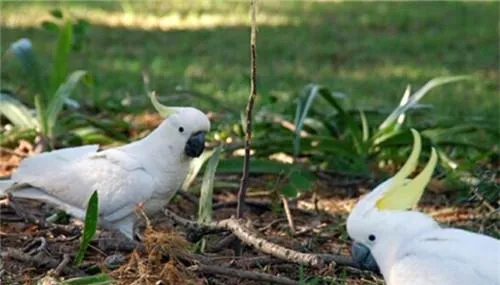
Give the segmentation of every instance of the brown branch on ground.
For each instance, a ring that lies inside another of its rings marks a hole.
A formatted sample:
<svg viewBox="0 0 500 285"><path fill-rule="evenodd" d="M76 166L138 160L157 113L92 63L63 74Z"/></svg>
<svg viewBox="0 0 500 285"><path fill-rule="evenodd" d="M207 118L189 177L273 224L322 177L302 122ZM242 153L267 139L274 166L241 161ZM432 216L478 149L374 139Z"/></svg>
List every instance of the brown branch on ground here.
<svg viewBox="0 0 500 285"><path fill-rule="evenodd" d="M282 201L285 212L290 230L293 236L295 234L296 230L292 214L290 210L289 204L287 198L283 197L282 196Z"/></svg>
<svg viewBox="0 0 500 285"><path fill-rule="evenodd" d="M230 233L231 234L227 235L218 241L207 249L210 252L218 252L226 248L230 248L237 240L237 238L234 234Z"/></svg>
<svg viewBox="0 0 500 285"><path fill-rule="evenodd" d="M42 252L40 252L33 256L22 251L17 249L11 248L7 248L6 250L2 251L0 255L3 260L14 259L22 262L27 264L31 264L37 268L41 267L45 267L53 269L58 267L61 263L51 256L47 255ZM71 275L84 275L84 273L79 270L70 267L66 265L61 269L59 269L61 273Z"/></svg>
<svg viewBox="0 0 500 285"><path fill-rule="evenodd" d="M255 208L264 210L268 210L272 209L273 205L273 201L258 201L246 200L245 203L246 206L254 207ZM296 200L291 199L293 200L288 200L289 205L289 209L293 211L297 211L301 213L309 216L318 214L317 212L299 207L293 204L296 204ZM220 202L213 205L213 210L217 210L223 208L228 208L237 206L238 201L229 201L227 202Z"/></svg>
<svg viewBox="0 0 500 285"><path fill-rule="evenodd" d="M18 216L22 217L25 221L25 222L34 224L42 228L46 228L46 221L42 219L38 219L37 217L32 214L18 203L15 200L11 193L6 193L6 203L15 211Z"/></svg>
<svg viewBox="0 0 500 285"><path fill-rule="evenodd" d="M181 190L177 192L180 196L186 200L187 200L197 207L198 205L198 197L192 193L185 190Z"/></svg>
<svg viewBox="0 0 500 285"><path fill-rule="evenodd" d="M267 265L271 265L287 263L288 261L275 258L276 257L266 256L258 256L254 257L246 258L243 259L235 260L228 264L228 266L236 266L242 268L251 268L259 266L260 267Z"/></svg>
<svg viewBox="0 0 500 285"><path fill-rule="evenodd" d="M46 249L47 245L47 242L45 238L41 237L38 237L34 239L25 246L22 251L28 254L29 255L33 255L38 253Z"/></svg>
<svg viewBox="0 0 500 285"><path fill-rule="evenodd" d="M188 229L195 231L201 234L209 232L220 231L229 231L245 244L253 247L257 250L275 257L295 263L316 267L321 267L324 265L322 258L314 254L301 253L270 242L258 236L258 234L249 229L245 226L237 219L233 217L221 221L204 224L200 224L196 222L185 219L166 209L164 214L176 223L182 225Z"/></svg>
<svg viewBox="0 0 500 285"><path fill-rule="evenodd" d="M256 0L251 0L251 28L250 51L251 78L250 82L251 88L246 111L246 121L244 147L245 151L243 167L243 172L238 193L238 202L236 214L237 218L243 218L243 211L248 184L250 153L251 145L250 147L252 132L252 115L254 103L257 96L256 77L257 77L256 66L256 16Z"/></svg>
<svg viewBox="0 0 500 285"><path fill-rule="evenodd" d="M195 272L199 272L207 274L224 275L244 279L248 279L263 282L270 282L273 284L296 285L299 283L286 277L281 277L273 275L262 273L243 270L211 265L194 265L187 269Z"/></svg>
<svg viewBox="0 0 500 285"><path fill-rule="evenodd" d="M69 264L70 260L70 256L67 254L63 254L63 258L59 265L55 268L54 272L56 276L62 275L61 274L68 264Z"/></svg>

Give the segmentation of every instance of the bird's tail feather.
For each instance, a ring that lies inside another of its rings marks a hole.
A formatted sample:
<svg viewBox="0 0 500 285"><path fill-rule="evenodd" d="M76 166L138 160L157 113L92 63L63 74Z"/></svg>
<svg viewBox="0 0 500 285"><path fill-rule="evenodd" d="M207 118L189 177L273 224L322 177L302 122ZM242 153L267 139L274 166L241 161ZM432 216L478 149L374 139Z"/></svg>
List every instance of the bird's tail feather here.
<svg viewBox="0 0 500 285"><path fill-rule="evenodd" d="M11 192L13 197L18 198L24 198L37 200L45 202L50 204L57 205L57 207L65 211L69 214L78 218L85 218L85 211L79 208L62 201L59 199L39 189L32 187L28 187L22 188L18 188ZM0 191L2 194L11 187L7 187L4 191L2 188Z"/></svg>
<svg viewBox="0 0 500 285"><path fill-rule="evenodd" d="M2 195L6 193L6 191L15 183L12 180L8 179L4 180L0 180L0 195Z"/></svg>

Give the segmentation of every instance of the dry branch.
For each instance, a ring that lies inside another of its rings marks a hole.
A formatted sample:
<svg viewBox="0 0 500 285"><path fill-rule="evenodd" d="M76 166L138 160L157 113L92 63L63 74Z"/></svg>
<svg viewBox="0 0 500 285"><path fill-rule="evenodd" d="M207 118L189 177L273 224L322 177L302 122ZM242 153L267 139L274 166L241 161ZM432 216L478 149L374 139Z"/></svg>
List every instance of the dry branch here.
<svg viewBox="0 0 500 285"><path fill-rule="evenodd" d="M37 268L41 267L45 267L53 269L58 267L61 263L52 257L48 255L41 252L33 256L23 252L20 250L12 248L8 248L4 251L2 251L0 255L2 260L14 259L22 262L28 264L32 264ZM76 275L84 275L81 271L70 267L66 265L58 270L63 274Z"/></svg>
<svg viewBox="0 0 500 285"><path fill-rule="evenodd" d="M314 254L309 254L298 252L270 242L262 238L258 237L258 235L240 223L240 220L233 217L223 220L202 225L195 222L183 218L168 210L165 210L165 215L170 218L176 223L201 234L205 234L219 231L230 231L244 243L262 252L278 258L292 262L320 268L323 264L322 258Z"/></svg>
<svg viewBox="0 0 500 285"><path fill-rule="evenodd" d="M201 272L207 274L213 274L230 276L239 278L246 279L254 280L264 282L270 282L273 284L296 285L299 283L286 277L281 277L273 275L262 273L249 271L245 270L235 269L225 267L209 265L196 265L188 268L190 270L197 272Z"/></svg>
<svg viewBox="0 0 500 285"><path fill-rule="evenodd" d="M242 218L244 205L248 184L250 153L251 146L250 145L252 133L252 115L254 103L257 96L256 77L256 12L256 0L251 0L251 31L250 48L251 82L250 80L251 89L246 110L246 122L244 146L245 151L243 167L243 172L238 193L238 202L236 214L236 218Z"/></svg>
<svg viewBox="0 0 500 285"><path fill-rule="evenodd" d="M259 237L257 233L242 224L241 220L232 217L221 221L204 224L200 224L194 221L186 219L167 209L163 213L176 224L180 225L200 236L227 231L231 232L235 236L244 243L255 248L257 250L277 258L293 263L297 263L309 266L317 267L321 267L326 263L335 263L336 265L347 266L355 268L361 268L350 257L342 255L330 254L316 254L302 253L270 242L264 239Z"/></svg>

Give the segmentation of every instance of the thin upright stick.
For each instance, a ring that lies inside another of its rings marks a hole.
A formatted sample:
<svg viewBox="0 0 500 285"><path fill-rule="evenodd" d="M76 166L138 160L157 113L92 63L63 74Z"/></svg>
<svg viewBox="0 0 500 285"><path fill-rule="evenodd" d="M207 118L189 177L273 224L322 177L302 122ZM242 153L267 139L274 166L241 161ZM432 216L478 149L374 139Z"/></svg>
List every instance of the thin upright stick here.
<svg viewBox="0 0 500 285"><path fill-rule="evenodd" d="M251 89L246 110L246 119L245 138L244 145L245 153L243 167L243 172L240 184L238 195L237 213L236 214L237 218L242 218L246 194L248 186L249 167L251 146L250 146L252 131L252 113L255 100L257 95L256 80L256 4L256 0L251 0L251 34L250 45L251 77L250 86L251 84Z"/></svg>

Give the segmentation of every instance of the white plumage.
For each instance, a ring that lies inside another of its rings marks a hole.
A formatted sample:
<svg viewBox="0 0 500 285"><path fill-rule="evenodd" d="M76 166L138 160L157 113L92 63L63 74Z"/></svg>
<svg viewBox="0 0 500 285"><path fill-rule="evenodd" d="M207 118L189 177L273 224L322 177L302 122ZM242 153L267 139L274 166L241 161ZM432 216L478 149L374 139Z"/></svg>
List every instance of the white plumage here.
<svg viewBox="0 0 500 285"><path fill-rule="evenodd" d="M413 179L407 179L417 164L421 146L420 137L417 132L413 131L415 141L413 151L408 160L398 173L378 186L358 202L349 215L347 222L347 230L350 236L355 242L353 246L353 257L361 265L374 269L377 265L385 279L387 285L469 285L473 284L490 285L500 285L500 240L488 236L457 229L443 228L429 216L419 212L409 210L416 205L430 179L437 160L436 152L432 151L430 160L422 172Z"/></svg>
<svg viewBox="0 0 500 285"><path fill-rule="evenodd" d="M133 238L133 224L136 218L135 208L138 203L145 202L145 213L152 213L161 209L180 187L187 174L190 160L200 155L204 147L204 133L209 131L210 123L205 114L195 108L175 108L175 112L163 121L158 128L146 137L136 142L127 145L98 152L98 146L94 145L63 149L37 155L23 160L9 181L2 181L0 185L1 192L10 192L14 196L42 200L56 205L76 217L83 219L88 200L96 189L99 197L99 208L100 218L103 225L117 228L129 238Z"/></svg>

